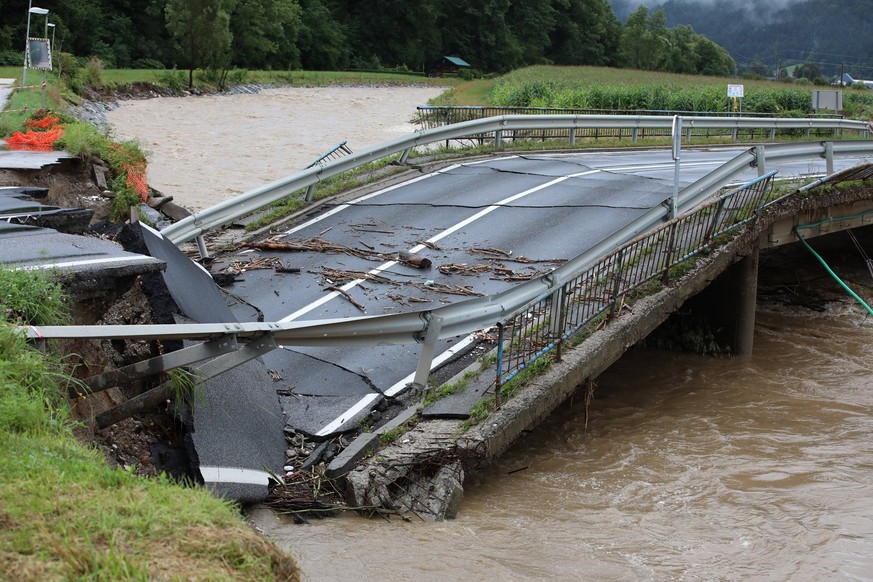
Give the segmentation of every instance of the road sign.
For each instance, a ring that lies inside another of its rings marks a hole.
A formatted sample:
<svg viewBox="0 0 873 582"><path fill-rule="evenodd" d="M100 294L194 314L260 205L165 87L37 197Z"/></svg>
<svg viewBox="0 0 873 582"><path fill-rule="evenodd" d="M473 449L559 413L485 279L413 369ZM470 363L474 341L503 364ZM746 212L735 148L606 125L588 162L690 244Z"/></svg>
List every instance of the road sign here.
<svg viewBox="0 0 873 582"><path fill-rule="evenodd" d="M48 39L38 38L28 38L27 62L28 68L48 71L52 71L52 65L50 44Z"/></svg>
<svg viewBox="0 0 873 582"><path fill-rule="evenodd" d="M744 95L744 85L740 84L727 84L727 96L730 98L742 98Z"/></svg>

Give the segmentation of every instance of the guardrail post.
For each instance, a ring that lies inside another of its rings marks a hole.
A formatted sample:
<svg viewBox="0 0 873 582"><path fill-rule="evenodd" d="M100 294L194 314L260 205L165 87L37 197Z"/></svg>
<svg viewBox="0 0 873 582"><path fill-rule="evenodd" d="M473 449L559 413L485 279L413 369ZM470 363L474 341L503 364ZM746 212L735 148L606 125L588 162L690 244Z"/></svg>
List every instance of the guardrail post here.
<svg viewBox="0 0 873 582"><path fill-rule="evenodd" d="M638 139L638 128L633 128L632 131L632 143L637 143Z"/></svg>
<svg viewBox="0 0 873 582"><path fill-rule="evenodd" d="M762 145L760 145L755 147L756 165L758 172L758 177L763 176L766 172L765 147Z"/></svg>
<svg viewBox="0 0 873 582"><path fill-rule="evenodd" d="M496 130L495 133L495 148L499 149L502 148L503 142L503 134L502 130Z"/></svg>
<svg viewBox="0 0 873 582"><path fill-rule="evenodd" d="M738 131L736 127L734 129L733 127L731 133L732 141L736 142L738 137Z"/></svg>
<svg viewBox="0 0 873 582"><path fill-rule="evenodd" d="M433 361L439 336L443 322L443 317L434 316L429 320L419 360L413 380L413 385L422 389L426 387L428 378Z"/></svg>
<svg viewBox="0 0 873 582"><path fill-rule="evenodd" d="M569 133L569 141L570 145L575 145L576 141L576 128L570 128Z"/></svg>
<svg viewBox="0 0 873 582"><path fill-rule="evenodd" d="M408 148L403 151L399 160L400 165L401 164L406 164L407 162L408 157L410 154L412 150L412 148Z"/></svg>
<svg viewBox="0 0 873 582"><path fill-rule="evenodd" d="M209 259L209 255L202 233L196 237L196 241L201 259Z"/></svg>
<svg viewBox="0 0 873 582"><path fill-rule="evenodd" d="M771 141L775 140L775 134L776 130L775 128L771 128L770 131L770 139Z"/></svg>
<svg viewBox="0 0 873 582"><path fill-rule="evenodd" d="M824 146L824 157L826 161L826 172L830 177L834 172L833 145L833 142L827 142L823 144Z"/></svg>
<svg viewBox="0 0 873 582"><path fill-rule="evenodd" d="M304 201L308 203L312 201L313 194L314 192L315 184L310 184L307 188L305 195Z"/></svg>

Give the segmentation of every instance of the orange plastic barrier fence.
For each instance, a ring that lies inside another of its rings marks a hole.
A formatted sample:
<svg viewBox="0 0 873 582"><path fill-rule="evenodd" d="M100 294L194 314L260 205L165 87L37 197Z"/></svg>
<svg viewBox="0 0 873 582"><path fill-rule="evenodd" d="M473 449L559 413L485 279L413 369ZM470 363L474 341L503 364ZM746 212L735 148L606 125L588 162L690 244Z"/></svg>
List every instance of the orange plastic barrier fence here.
<svg viewBox="0 0 873 582"><path fill-rule="evenodd" d="M11 149L46 151L51 151L54 142L63 136L64 130L60 127L55 127L46 131L38 131L16 132L6 140L6 145Z"/></svg>
<svg viewBox="0 0 873 582"><path fill-rule="evenodd" d="M134 166L129 164L125 164L121 166L122 171L126 171L127 175L127 185L133 189L133 191L139 195L142 202L146 202L149 196L149 190L146 173L146 168L144 164L140 166Z"/></svg>

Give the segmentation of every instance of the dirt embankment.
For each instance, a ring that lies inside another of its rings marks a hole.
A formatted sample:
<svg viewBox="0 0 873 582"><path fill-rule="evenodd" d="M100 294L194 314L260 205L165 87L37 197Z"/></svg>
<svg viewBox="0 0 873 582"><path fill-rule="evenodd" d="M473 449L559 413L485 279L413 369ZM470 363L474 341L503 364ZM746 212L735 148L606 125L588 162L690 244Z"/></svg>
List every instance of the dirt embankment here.
<svg viewBox="0 0 873 582"><path fill-rule="evenodd" d="M128 419L104 430L97 430L93 423L95 415L126 400L145 388L148 381L136 382L92 394L80 386L72 386L69 403L83 425L76 435L102 450L111 465L134 467L138 474L154 475L162 468L154 463L155 443L160 442L177 445L181 437L179 424L172 416L159 412ZM39 170L0 170L0 185L47 188L48 194L39 200L44 205L66 208L86 208L94 212L90 225L96 228L84 235L112 239L121 226L107 224L106 219L111 210L112 200L96 183L94 177L95 165L108 172L108 167L99 159L68 159L59 164L47 166ZM123 277L105 281L65 281L65 297L75 324L140 324L157 322L153 286L139 277ZM58 343L57 349L63 357L68 371L78 378L83 379L157 355L164 349L155 342L135 341L102 342L69 340Z"/></svg>

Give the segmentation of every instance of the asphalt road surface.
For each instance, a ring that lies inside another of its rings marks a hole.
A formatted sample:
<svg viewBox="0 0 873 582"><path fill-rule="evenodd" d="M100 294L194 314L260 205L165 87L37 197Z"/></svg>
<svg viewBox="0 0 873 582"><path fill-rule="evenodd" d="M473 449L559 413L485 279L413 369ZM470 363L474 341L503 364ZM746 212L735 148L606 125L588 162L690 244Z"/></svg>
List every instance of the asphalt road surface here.
<svg viewBox="0 0 873 582"><path fill-rule="evenodd" d="M264 321L317 320L422 310L480 295L493 294L518 283L514 279L543 272L579 254L652 207L664 202L672 194L674 164L668 151L558 155L522 155L458 164L360 198L350 203L320 208L317 216L269 240L313 250L300 252L247 249L221 258L221 264L245 269L227 289L262 312ZM272 378L284 394L281 398L288 424L298 430L323 437L355 427L360 418L385 397L403 393L417 365L420 345L356 348L308 348L287 346L264 357ZM741 152L742 148L683 151L681 185L687 185ZM432 261L432 268L424 271L395 261L398 251L409 251ZM471 344L470 337L440 341L438 363ZM800 163L782 171L800 174L824 170L824 161L820 164ZM257 268L278 260L300 273L279 274L272 268ZM351 251L314 250L330 246ZM747 180L757 177L751 168Z"/></svg>

